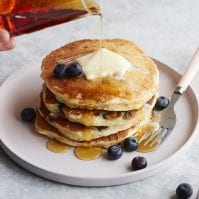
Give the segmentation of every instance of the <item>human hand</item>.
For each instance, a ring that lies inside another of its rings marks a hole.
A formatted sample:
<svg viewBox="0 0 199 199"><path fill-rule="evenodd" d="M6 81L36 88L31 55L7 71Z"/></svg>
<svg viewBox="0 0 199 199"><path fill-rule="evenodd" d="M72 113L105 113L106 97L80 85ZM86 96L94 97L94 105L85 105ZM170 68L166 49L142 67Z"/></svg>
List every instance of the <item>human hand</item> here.
<svg viewBox="0 0 199 199"><path fill-rule="evenodd" d="M3 51L13 49L15 46L15 42L13 38L10 38L10 34L4 29L0 29L0 51Z"/></svg>

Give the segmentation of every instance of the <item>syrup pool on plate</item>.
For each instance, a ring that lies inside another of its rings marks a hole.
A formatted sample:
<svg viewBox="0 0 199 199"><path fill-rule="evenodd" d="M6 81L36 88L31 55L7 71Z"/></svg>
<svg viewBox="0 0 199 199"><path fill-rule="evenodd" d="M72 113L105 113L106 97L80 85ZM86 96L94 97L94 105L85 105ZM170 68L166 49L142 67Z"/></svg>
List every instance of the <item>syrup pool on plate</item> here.
<svg viewBox="0 0 199 199"><path fill-rule="evenodd" d="M76 157L81 160L94 160L100 157L103 151L103 149L99 147L83 147L77 146L79 147L76 147L74 152ZM46 147L47 149L55 153L65 153L69 151L72 147L68 145L62 143L56 140L52 139L51 139L47 142Z"/></svg>
<svg viewBox="0 0 199 199"><path fill-rule="evenodd" d="M58 153L64 153L68 152L71 148L71 146L64 144L56 140L52 139L48 141L46 145L47 149L53 152Z"/></svg>
<svg viewBox="0 0 199 199"><path fill-rule="evenodd" d="M102 148L98 147L79 147L81 146L75 148L75 153L76 157L82 160L94 160L100 157L103 151Z"/></svg>

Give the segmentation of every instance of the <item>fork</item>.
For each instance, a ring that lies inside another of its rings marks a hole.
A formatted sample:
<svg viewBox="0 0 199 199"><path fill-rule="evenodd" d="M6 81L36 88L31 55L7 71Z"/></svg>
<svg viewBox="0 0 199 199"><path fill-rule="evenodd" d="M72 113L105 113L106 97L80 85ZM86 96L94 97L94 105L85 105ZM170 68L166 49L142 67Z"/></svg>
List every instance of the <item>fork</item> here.
<svg viewBox="0 0 199 199"><path fill-rule="evenodd" d="M178 100L183 94L186 90L194 76L198 71L199 69L199 47L195 52L192 58L189 63L187 68L184 74L181 78L174 91L171 98L169 106L160 113L159 126L159 128L156 132L156 129L153 133L146 135L148 136L145 135L139 140L143 143L141 144L150 148L156 144L159 146L170 134L174 128L176 124L177 118L176 120L176 115L174 110L174 106Z"/></svg>

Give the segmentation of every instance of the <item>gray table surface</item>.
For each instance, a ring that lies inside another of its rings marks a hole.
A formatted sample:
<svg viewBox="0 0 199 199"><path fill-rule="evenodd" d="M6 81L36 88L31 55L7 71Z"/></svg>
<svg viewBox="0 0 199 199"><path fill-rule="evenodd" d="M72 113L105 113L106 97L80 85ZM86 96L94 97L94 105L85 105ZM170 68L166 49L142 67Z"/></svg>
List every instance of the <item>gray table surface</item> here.
<svg viewBox="0 0 199 199"><path fill-rule="evenodd" d="M102 6L105 14L104 21L104 38L112 38L117 37L126 38L133 40L141 46L147 54L169 65L182 74L193 52L199 45L199 0L179 0L175 1L171 0L104 0ZM0 198L12 199L17 198L24 199L29 198L33 198L37 199L44 198L52 199L57 198L62 199L74 199L78 198L87 199L95 198L108 199L134 198L143 199L162 199L173 198L177 185L183 182L188 182L194 187L194 194L192 198L196 198L196 193L199 187L199 134L193 145L185 155L180 160L173 162L173 166L162 173L139 182L114 187L92 188L78 187L65 185L45 180L26 171L15 163L0 149ZM99 37L99 19L96 17L89 17L69 23L61 25L31 34L22 36L16 38L17 46L13 51L0 53L0 84L14 71L21 66L28 65L36 60L40 59L52 50L68 42L84 38L94 38ZM197 92L199 91L199 79L196 77L192 83Z"/></svg>

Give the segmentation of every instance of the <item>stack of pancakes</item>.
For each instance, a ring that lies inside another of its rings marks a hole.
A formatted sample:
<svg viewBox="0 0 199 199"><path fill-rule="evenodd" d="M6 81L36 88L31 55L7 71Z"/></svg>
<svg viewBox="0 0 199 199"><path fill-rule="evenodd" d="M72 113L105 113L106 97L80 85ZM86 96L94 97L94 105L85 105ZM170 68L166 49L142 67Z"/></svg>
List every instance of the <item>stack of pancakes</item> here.
<svg viewBox="0 0 199 199"><path fill-rule="evenodd" d="M73 146L82 146L89 147L94 146L107 147L113 144L122 142L125 138L133 136L140 127L150 121L152 110L156 101L158 90L158 84L159 74L155 63L147 56L143 52L137 45L127 40L121 39L102 40L102 47L119 54L136 66L137 70L129 71L126 72L123 79L116 79L110 76L103 77L91 80L87 80L85 76L59 79L54 76L53 71L57 64L61 61L78 58L82 56L100 49L100 44L99 40L81 40L66 45L52 52L43 59L42 66L42 78L44 82L37 109L37 116L35 124L36 129L39 133L58 140L63 143Z"/></svg>

